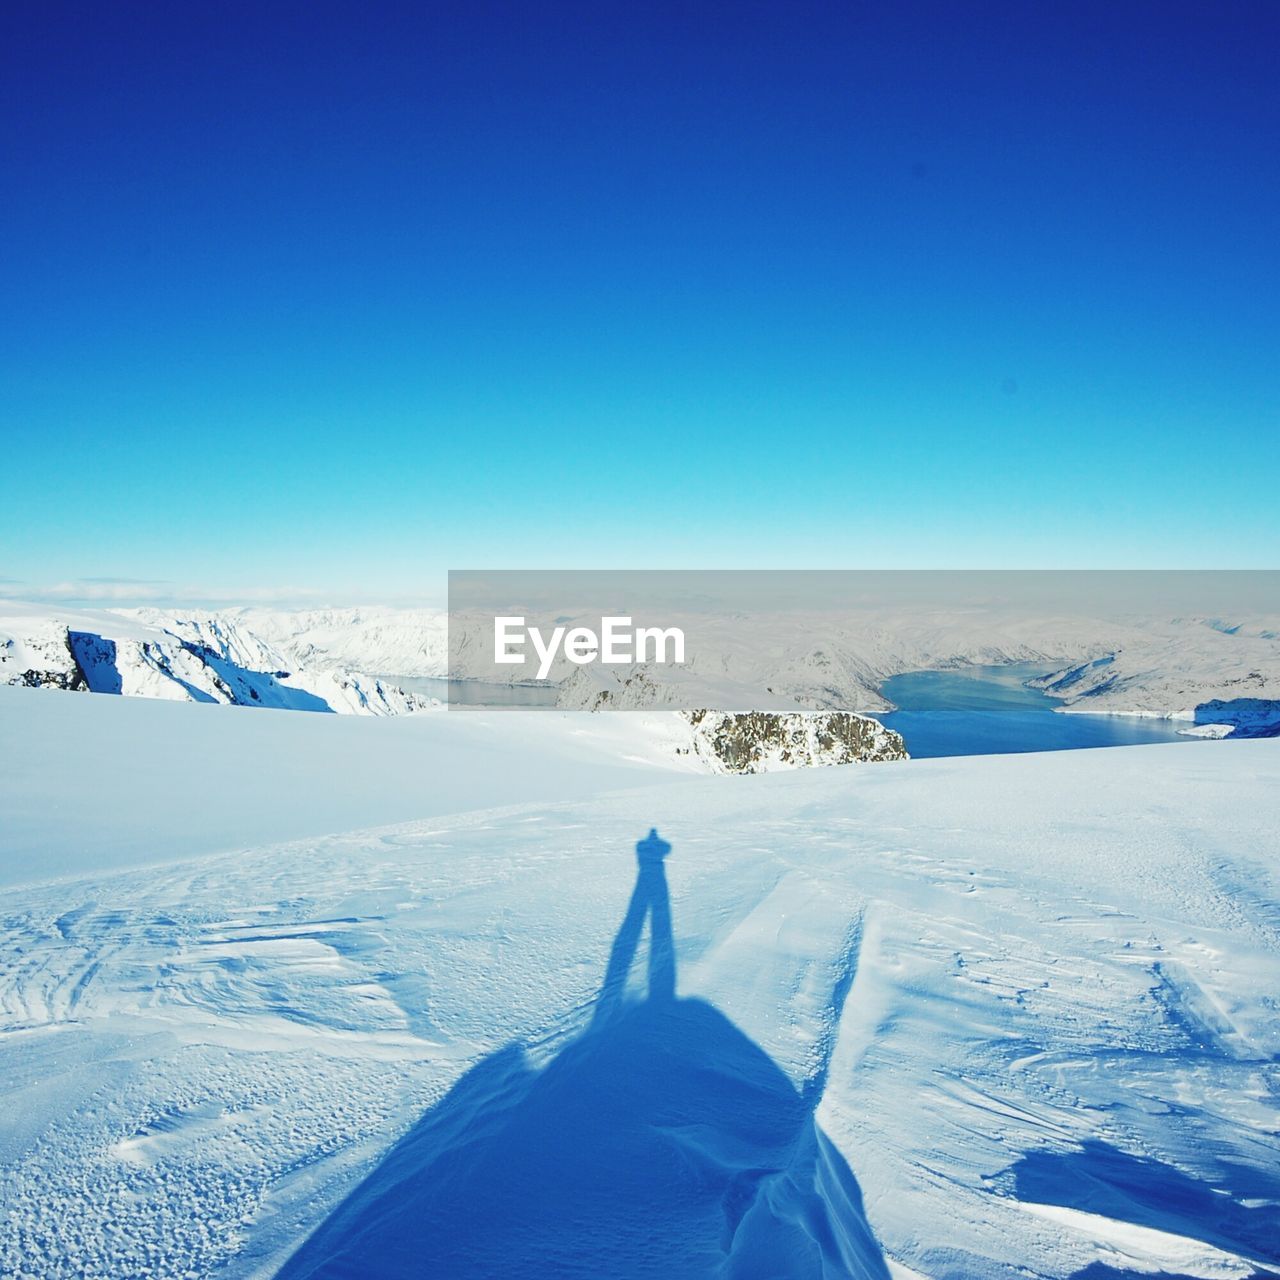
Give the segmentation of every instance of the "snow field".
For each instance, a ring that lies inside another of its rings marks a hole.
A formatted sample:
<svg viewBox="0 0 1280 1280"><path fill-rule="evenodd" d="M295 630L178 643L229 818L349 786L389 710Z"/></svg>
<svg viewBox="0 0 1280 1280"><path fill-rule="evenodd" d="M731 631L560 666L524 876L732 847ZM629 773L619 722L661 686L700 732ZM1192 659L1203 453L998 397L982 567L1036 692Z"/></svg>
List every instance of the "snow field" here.
<svg viewBox="0 0 1280 1280"><path fill-rule="evenodd" d="M20 1275L271 1275L313 1230L290 1274L346 1274L323 1223L343 1203L357 1235L391 1189L420 1195L438 1161L473 1153L479 1188L510 1206L513 1170L537 1169L538 1135L570 1122L594 1137L596 1220L626 1224L637 1185L659 1205L671 1159L702 1190L679 1201L698 1258L743 1276L781 1256L792 1274L1245 1276L1279 1266L1280 856L1275 848L1280 752L1274 742L1227 742L682 780L557 804L524 804L8 892L3 898L0 1058L6 1083L0 1269ZM654 824L674 848L667 862L680 997L669 1020L644 1003L643 953L633 969L629 1020L592 1037L594 998L634 880L633 844ZM766 1076L773 1126L742 1129L714 1100ZM676 1100L630 1084L625 1065L653 1052L687 1085ZM611 1259L611 1274L642 1274L667 1237L650 1220L650 1245ZM454 1134L461 1081L497 1087ZM512 1211L508 1227L549 1266L555 1249ZM717 1049L719 1084L703 1092L698 1046ZM676 1106L680 1123L664 1129L639 1121ZM733 1223L727 1238L701 1236L713 1220ZM423 1226L422 1250L445 1246Z"/></svg>

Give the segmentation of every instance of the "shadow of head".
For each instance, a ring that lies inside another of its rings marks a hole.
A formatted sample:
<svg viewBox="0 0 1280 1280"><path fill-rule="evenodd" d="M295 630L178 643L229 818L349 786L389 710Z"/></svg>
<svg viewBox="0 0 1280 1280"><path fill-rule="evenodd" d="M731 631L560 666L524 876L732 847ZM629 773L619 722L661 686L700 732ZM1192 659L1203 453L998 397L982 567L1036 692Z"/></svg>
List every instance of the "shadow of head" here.
<svg viewBox="0 0 1280 1280"><path fill-rule="evenodd" d="M641 865L657 863L659 866L671 850L671 845L659 836L656 828L651 828L647 836L636 844L637 858Z"/></svg>
<svg viewBox="0 0 1280 1280"><path fill-rule="evenodd" d="M611 1008L542 1069L533 1068L522 1046L511 1045L478 1064L395 1147L307 1241L280 1273L288 1277L613 1277L868 1277L887 1280L888 1272L865 1219L859 1190L847 1164L814 1123L813 1106L771 1058L710 1003L665 992L627 1001L608 989L633 956L637 919L657 912L650 952L667 946L671 930L661 919L666 886L646 882L671 848L653 831L636 849L662 847L658 857L641 857L636 889L614 945L600 1000Z"/></svg>

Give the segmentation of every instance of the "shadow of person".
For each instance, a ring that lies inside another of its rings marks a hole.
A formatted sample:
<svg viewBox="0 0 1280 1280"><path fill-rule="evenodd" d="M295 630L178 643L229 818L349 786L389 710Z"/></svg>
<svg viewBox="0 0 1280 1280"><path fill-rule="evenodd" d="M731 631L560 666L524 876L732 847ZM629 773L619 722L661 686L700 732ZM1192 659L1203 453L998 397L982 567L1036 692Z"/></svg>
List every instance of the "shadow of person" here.
<svg viewBox="0 0 1280 1280"><path fill-rule="evenodd" d="M675 953L670 904L664 861L672 846L660 838L655 828L651 828L648 836L636 844L638 868L636 883L626 913L613 943L600 994L596 1002L593 1021L597 1024L618 1012L647 915L651 919L648 970L648 997L650 1002L668 1002L675 999Z"/></svg>
<svg viewBox="0 0 1280 1280"><path fill-rule="evenodd" d="M769 1056L708 1002L676 996L676 962L664 861L671 848L653 829L637 846L636 888L614 942L590 1027L541 1070L532 1068L521 1045L509 1045L476 1066L413 1127L304 1243L279 1273L285 1277L433 1278L519 1277L525 1280L725 1277L734 1280L849 1277L888 1280L888 1271L864 1215L860 1191L848 1166L814 1121L818 1089L801 1094ZM624 992L647 917L650 923L647 998L627 1000Z"/></svg>

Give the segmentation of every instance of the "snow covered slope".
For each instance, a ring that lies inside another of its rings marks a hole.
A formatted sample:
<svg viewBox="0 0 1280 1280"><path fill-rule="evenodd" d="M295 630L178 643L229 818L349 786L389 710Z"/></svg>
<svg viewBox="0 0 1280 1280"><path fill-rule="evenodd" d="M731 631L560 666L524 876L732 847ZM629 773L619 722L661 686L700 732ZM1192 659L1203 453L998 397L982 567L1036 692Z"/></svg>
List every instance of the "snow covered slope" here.
<svg viewBox="0 0 1280 1280"><path fill-rule="evenodd" d="M284 610L249 607L226 610L215 617L254 634L301 666L320 668L336 667L406 677L444 677L447 673L447 612L441 609L362 606L305 610ZM168 626L173 612L154 609L123 610L160 626Z"/></svg>
<svg viewBox="0 0 1280 1280"><path fill-rule="evenodd" d="M1280 632L1258 622L1227 625L1216 619L1191 619L1173 631L1156 630L1099 659L1058 670L1035 683L1053 697L1063 699L1063 711L1150 716L1229 726L1240 736L1280 736Z"/></svg>
<svg viewBox="0 0 1280 1280"><path fill-rule="evenodd" d="M85 836L79 879L0 894L0 1271L13 1275L438 1276L1071 1277L1256 1275L1280 1269L1280 850L1280 742L1233 742L930 761L737 778L650 773L651 786L593 795L592 756L538 737L557 717L505 715L494 720L530 737L492 761L491 808L136 871L93 871L94 840ZM436 816L465 805L447 736L422 755L419 788ZM528 803L517 758L551 761L580 794ZM151 827L155 850L182 846L187 818L159 809ZM199 727L232 715L185 709L188 750L200 756ZM86 732L81 751L93 761L107 744ZM466 716L438 716L449 733L466 732Z"/></svg>
<svg viewBox="0 0 1280 1280"><path fill-rule="evenodd" d="M576 798L605 789L649 784L656 778L902 759L902 740L875 722L833 713L783 717L689 717L673 712L608 716L548 711L521 713L457 709L386 718L240 714L229 707L200 707L163 701L54 697L32 689L0 687L0 886L76 871L171 860L233 847L508 803Z"/></svg>
<svg viewBox="0 0 1280 1280"><path fill-rule="evenodd" d="M0 605L0 683L176 700L298 710L374 715L396 714L424 707L429 702L382 680L329 664L303 668L244 627L218 616L142 616L145 611L80 610L50 612L37 607L8 603Z"/></svg>
<svg viewBox="0 0 1280 1280"><path fill-rule="evenodd" d="M363 826L540 799L552 801L707 772L692 748L692 731L672 713L650 717L434 711L395 717L247 715L227 706L211 707L141 699L81 698L0 686L0 886L112 867L134 866Z"/></svg>

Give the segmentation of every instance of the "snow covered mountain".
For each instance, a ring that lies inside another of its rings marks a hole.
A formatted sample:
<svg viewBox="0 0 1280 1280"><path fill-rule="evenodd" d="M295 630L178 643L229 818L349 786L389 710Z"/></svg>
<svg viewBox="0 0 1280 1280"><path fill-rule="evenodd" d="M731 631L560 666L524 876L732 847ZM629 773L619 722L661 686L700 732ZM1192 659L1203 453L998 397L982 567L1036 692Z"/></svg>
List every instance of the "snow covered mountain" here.
<svg viewBox="0 0 1280 1280"><path fill-rule="evenodd" d="M1211 617L1094 618L1038 617L976 608L963 614L904 612L822 616L801 625L793 618L744 617L725 621L690 620L687 632L697 642L684 669L658 666L575 668L564 662L552 674L559 679L559 706L631 708L699 704L732 709L840 708L874 714L894 709L879 690L887 677L917 670L1030 662L1055 669L1035 684L1070 712L1163 717L1202 726L1216 724L1245 737L1280 732L1280 619L1247 618L1228 623Z"/></svg>
<svg viewBox="0 0 1280 1280"><path fill-rule="evenodd" d="M579 668L560 658L552 671L560 706L568 709L700 707L729 711L834 710L873 714L894 709L879 690L886 679L908 671L1029 662L1054 670L1039 686L1066 711L1161 717L1183 721L1201 731L1258 735L1280 732L1280 616L1092 617L975 606L967 609L873 609L815 615L703 617L687 620L691 647L685 667ZM422 700L397 688L396 680L448 674L448 615L433 609L358 608L292 611L246 608L210 613L150 609L104 610L65 616L9 604L0 611L0 680L73 688L91 687L148 696L383 714L415 709ZM491 635L478 623L454 637L454 675L493 678ZM518 678L524 667L503 668L504 678Z"/></svg>
<svg viewBox="0 0 1280 1280"><path fill-rule="evenodd" d="M893 709L879 691L884 679L909 671L1014 663L1056 664L1072 658L1102 656L1118 644L1142 635L1143 624L1054 615L1033 616L1007 609L864 609L846 612L713 615L664 615L663 624L683 627L688 643L684 667L578 668L559 656L549 677L563 689L562 705L584 706L595 688L611 690L610 705L621 706L703 703L736 710L807 707L873 713ZM462 678L527 678L524 667L494 668L492 661L492 618L454 618L461 631L450 639L453 674ZM638 669L650 678L655 688L616 692Z"/></svg>
<svg viewBox="0 0 1280 1280"><path fill-rule="evenodd" d="M402 677L444 677L447 673L447 612L438 608L355 607L301 610L283 610L248 607L225 610L215 616L224 625L251 633L303 668L324 670L336 667ZM173 614L157 609L121 610L159 626L168 626Z"/></svg>
<svg viewBox="0 0 1280 1280"><path fill-rule="evenodd" d="M1280 985L1280 742L1259 741L943 760L729 778L698 776L624 738L632 716L438 714L384 721L238 714L162 704L1 691L26 717L0 783L0 868L34 857L63 878L0 892L0 1272L21 1276L544 1276L1084 1280L1133 1275L1244 1279L1280 1271L1280 1042L1274 995ZM410 822L280 844L275 791L313 792L332 818L379 774L406 753L412 758L376 807ZM165 799L179 756L214 761L226 786L203 809L232 836L194 860L192 806ZM73 805L55 768L72 751L105 767ZM162 770L128 768L141 730ZM387 745L366 779L359 770L375 737Z"/></svg>
<svg viewBox="0 0 1280 1280"><path fill-rule="evenodd" d="M1216 619L1192 619L1137 639L1094 660L1071 665L1033 682L1051 696L1063 700L1063 711L1150 716L1187 721L1200 726L1221 726L1239 736L1280 736L1280 631L1257 621L1226 626Z"/></svg>
<svg viewBox="0 0 1280 1280"><path fill-rule="evenodd" d="M330 664L303 667L236 622L219 616L133 615L109 610L51 611L7 603L0 607L0 683L67 690L282 709L376 715L396 714L429 705L429 701L387 682Z"/></svg>

